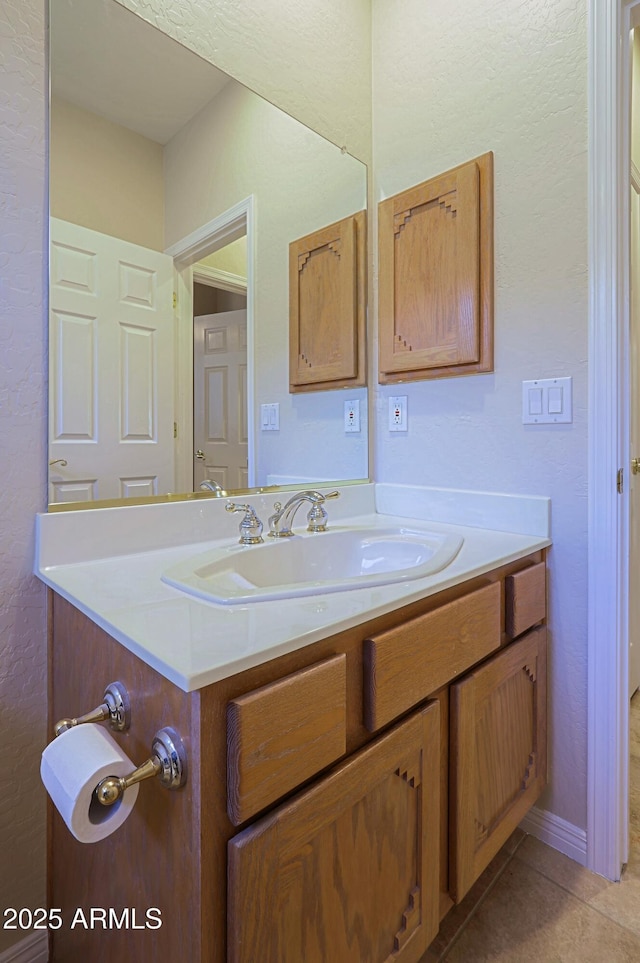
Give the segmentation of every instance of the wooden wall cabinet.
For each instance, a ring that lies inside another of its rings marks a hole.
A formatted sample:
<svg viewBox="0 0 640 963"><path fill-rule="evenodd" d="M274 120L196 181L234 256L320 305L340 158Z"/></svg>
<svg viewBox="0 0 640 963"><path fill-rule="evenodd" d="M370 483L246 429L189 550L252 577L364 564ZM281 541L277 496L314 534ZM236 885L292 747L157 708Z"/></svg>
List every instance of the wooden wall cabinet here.
<svg viewBox="0 0 640 963"><path fill-rule="evenodd" d="M366 379L365 334L366 297L366 213L362 211L290 243L289 251L289 310L290 392L323 390L365 385Z"/></svg>
<svg viewBox="0 0 640 963"><path fill-rule="evenodd" d="M72 838L56 811L49 805L49 900L70 921L77 907L133 907L140 923L151 906L162 914L161 929L63 928L52 933L52 963L84 963L89 959L131 958L148 963L164 957L209 963L417 963L437 931L440 919L465 893L538 796L546 782L546 606L544 553L538 552L189 694L182 692L114 640L61 597L53 596L50 722L99 703L105 684L117 678L128 688L132 705L132 729L114 737L136 763L147 757L151 735L164 724L178 728L188 750L188 781L184 788L170 793L153 780L143 784L131 815L119 830L96 845L82 845Z"/></svg>
<svg viewBox="0 0 640 963"><path fill-rule="evenodd" d="M379 203L379 382L389 383L485 372L493 370L493 154L490 152Z"/></svg>

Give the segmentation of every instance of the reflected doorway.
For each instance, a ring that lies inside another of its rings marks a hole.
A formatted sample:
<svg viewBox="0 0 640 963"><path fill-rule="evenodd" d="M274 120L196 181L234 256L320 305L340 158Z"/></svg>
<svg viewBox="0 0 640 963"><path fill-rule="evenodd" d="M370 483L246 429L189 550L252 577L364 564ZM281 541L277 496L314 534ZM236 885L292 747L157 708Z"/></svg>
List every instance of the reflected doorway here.
<svg viewBox="0 0 640 963"><path fill-rule="evenodd" d="M212 481L227 491L248 487L247 347L247 324L246 295L202 284L195 281L193 291L194 316L193 320L194 424L194 490L198 489L204 481ZM194 265L194 274L197 278L198 265Z"/></svg>
<svg viewBox="0 0 640 963"><path fill-rule="evenodd" d="M192 269L193 341L193 489L198 490L203 482L210 481L227 490L246 488L249 482L248 461L248 353L247 320L247 238L245 233L194 264Z"/></svg>
<svg viewBox="0 0 640 963"><path fill-rule="evenodd" d="M196 389L194 363L194 318L236 310L238 304L246 305L245 366L241 372L244 400L239 407L242 429L239 437L246 436L247 455L244 460L244 475L247 479L242 488L254 486L255 465L253 411L254 380L253 339L253 251L254 229L253 200L250 196L168 249L175 266L178 371L176 413L177 479L178 491L199 490L199 485L208 478L219 483L215 460L210 459L203 441L217 437L220 408L229 405L227 393L220 390L221 379L205 388ZM216 368L215 347L221 338L213 336L209 348L203 347L202 354L212 356L201 365ZM210 425L202 429L195 429L195 403L204 411ZM239 295L243 300L229 299L228 295ZM214 293L203 292L202 287L214 289ZM196 393L204 400L196 400Z"/></svg>

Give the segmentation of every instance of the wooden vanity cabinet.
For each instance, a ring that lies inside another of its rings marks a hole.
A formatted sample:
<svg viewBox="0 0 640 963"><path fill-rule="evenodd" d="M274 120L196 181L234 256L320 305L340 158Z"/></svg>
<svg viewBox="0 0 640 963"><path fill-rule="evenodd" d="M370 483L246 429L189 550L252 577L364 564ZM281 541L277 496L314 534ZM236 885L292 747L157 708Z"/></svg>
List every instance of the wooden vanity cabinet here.
<svg viewBox="0 0 640 963"><path fill-rule="evenodd" d="M525 815L546 784L546 629L540 625L546 617L546 566L542 560L504 574L503 578L467 590L466 594L364 640L364 719L368 730L377 730L418 703L425 693L440 700L443 719L448 719L441 733L442 822L441 863L441 915L462 898ZM535 624L538 628L523 634Z"/></svg>
<svg viewBox="0 0 640 963"><path fill-rule="evenodd" d="M229 841L228 963L327 963L348 963L397 961L416 963L438 931L439 763L439 703L432 702L298 795Z"/></svg>
<svg viewBox="0 0 640 963"><path fill-rule="evenodd" d="M139 920L148 907L159 907L163 922L160 930L62 928L52 934L52 963L134 956L139 963L153 963L160 955L202 963L314 963L357 963L361 960L416 963L437 931L439 920L470 886L537 797L545 783L545 553L538 552L191 693L176 688L60 597L53 595L50 720L77 714L99 702L105 685L117 679L127 685L132 703L131 730L114 736L137 765L146 758L155 729L168 724L179 730L188 750L189 782L174 793L153 782L142 785L132 814L117 832L91 847L74 841L54 808L49 806L49 902L71 920L75 907L136 907Z"/></svg>

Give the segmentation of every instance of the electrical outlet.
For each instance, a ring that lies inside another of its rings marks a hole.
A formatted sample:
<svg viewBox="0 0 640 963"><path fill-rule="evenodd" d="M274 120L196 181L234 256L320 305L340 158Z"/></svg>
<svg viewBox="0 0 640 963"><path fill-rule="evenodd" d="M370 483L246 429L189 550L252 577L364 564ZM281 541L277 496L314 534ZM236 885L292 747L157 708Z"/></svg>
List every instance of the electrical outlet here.
<svg viewBox="0 0 640 963"><path fill-rule="evenodd" d="M360 413L359 400L356 399L352 400L344 401L344 429L345 433L360 432Z"/></svg>
<svg viewBox="0 0 640 963"><path fill-rule="evenodd" d="M407 404L407 396L389 397L389 431L408 431Z"/></svg>

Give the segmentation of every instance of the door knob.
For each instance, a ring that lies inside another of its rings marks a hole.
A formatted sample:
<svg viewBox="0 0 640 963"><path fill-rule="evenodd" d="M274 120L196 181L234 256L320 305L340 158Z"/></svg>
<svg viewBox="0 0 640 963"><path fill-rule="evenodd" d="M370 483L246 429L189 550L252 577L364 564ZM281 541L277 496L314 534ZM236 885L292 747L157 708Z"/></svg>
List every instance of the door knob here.
<svg viewBox="0 0 640 963"><path fill-rule="evenodd" d="M205 455L202 449L198 449L195 453L195 458L199 459L200 460L205 460Z"/></svg>
<svg viewBox="0 0 640 963"><path fill-rule="evenodd" d="M634 475L640 473L640 458L632 458L631 463L631 470Z"/></svg>

